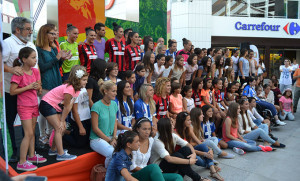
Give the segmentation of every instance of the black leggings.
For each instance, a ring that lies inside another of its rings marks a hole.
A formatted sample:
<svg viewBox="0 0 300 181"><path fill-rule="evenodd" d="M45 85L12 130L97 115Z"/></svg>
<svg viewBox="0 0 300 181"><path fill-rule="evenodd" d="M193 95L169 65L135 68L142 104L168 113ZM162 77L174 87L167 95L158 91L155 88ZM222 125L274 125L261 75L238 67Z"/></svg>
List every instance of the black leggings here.
<svg viewBox="0 0 300 181"><path fill-rule="evenodd" d="M190 165L182 164L175 164L167 162L164 158L159 165L163 172L164 173L174 173L177 171L183 178L185 174L186 175L190 177L194 181L199 181L201 177L199 177L201 176L194 171L193 171ZM187 159L188 156L192 154L192 153L189 147L183 147L176 152L172 154L171 155L171 156L180 158L185 159Z"/></svg>

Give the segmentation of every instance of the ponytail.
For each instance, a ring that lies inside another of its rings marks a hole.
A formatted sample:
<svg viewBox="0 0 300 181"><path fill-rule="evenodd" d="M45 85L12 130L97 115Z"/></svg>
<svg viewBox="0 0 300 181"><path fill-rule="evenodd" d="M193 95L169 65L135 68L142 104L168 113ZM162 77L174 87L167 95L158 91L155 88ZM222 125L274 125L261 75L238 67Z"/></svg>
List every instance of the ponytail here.
<svg viewBox="0 0 300 181"><path fill-rule="evenodd" d="M24 64L23 59L23 58L27 59L31 54L31 53L35 51L33 48L29 47L25 47L23 48L19 51L18 58L15 59L13 63L13 67L20 66L22 66Z"/></svg>
<svg viewBox="0 0 300 181"><path fill-rule="evenodd" d="M115 148L114 152L118 152L122 150L123 149L125 149L127 145L127 143L131 143L133 142L135 137L139 135L136 132L132 131L127 131L124 133L119 134L117 141L117 144Z"/></svg>

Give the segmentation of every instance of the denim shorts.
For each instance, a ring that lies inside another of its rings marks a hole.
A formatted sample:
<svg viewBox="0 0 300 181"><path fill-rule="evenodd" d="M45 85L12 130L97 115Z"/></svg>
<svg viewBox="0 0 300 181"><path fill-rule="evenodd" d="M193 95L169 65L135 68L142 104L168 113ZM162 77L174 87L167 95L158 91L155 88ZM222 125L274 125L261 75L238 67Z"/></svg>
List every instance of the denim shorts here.
<svg viewBox="0 0 300 181"><path fill-rule="evenodd" d="M61 112L57 112L55 108L53 108L50 104L45 101L41 100L39 107L39 110L41 114L45 117L51 116L57 114L61 114Z"/></svg>

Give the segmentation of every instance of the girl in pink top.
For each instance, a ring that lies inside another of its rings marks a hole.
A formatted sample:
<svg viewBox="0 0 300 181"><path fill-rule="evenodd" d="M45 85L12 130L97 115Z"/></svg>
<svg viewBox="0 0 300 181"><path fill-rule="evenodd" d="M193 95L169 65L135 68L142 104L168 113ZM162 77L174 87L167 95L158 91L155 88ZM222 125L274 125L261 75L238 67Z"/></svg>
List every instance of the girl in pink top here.
<svg viewBox="0 0 300 181"><path fill-rule="evenodd" d="M182 41L183 41L183 45L184 49L178 51L176 55L176 56L180 55L184 57L184 62L186 63L188 58L191 53L190 52L192 46L192 42L191 41L186 39L187 38L183 38Z"/></svg>
<svg viewBox="0 0 300 181"><path fill-rule="evenodd" d="M57 87L48 92L42 99L39 108L41 113L53 127L55 131L54 140L50 150L48 154L51 155L57 155L56 160L71 160L77 157L69 154L63 150L62 137L66 128L66 123L65 119L71 110L75 100L78 96L80 92L81 88L85 87L87 83L88 75L85 68L79 65L76 65L72 67L69 78L68 77L67 83Z"/></svg>
<svg viewBox="0 0 300 181"><path fill-rule="evenodd" d="M233 151L237 153L242 155L245 154L245 151L253 152L256 151L272 151L272 148L268 146L266 147L261 145L257 146L256 147L256 142L248 139L244 139L238 132L238 115L240 114L241 108L240 110L240 105L234 102L229 105L227 116L223 124L222 130L222 134L223 140L227 143L229 148L233 148Z"/></svg>
<svg viewBox="0 0 300 181"><path fill-rule="evenodd" d="M37 95L37 91L41 92L41 81L39 71L38 69L32 68L37 64L36 54L35 50L29 47L25 47L20 50L18 57L14 62L13 65L15 68L17 66L22 67L23 73L22 75L13 75L11 79L11 83L10 92L11 95L17 95L17 110L21 120L22 125L24 132L24 137L22 140L20 148L20 159L17 165L17 170L30 171L35 170L38 168L30 162L38 162L42 163L48 160L39 155L35 153L35 140L34 135L36 122L39 115ZM26 160L27 154L29 155Z"/></svg>
<svg viewBox="0 0 300 181"><path fill-rule="evenodd" d="M288 118L288 120L294 120L295 118L293 112L293 105L292 94L292 90L290 88L286 88L288 89L285 89L283 95L279 100L280 109L280 113L279 116L281 120L286 120L284 119Z"/></svg>
<svg viewBox="0 0 300 181"><path fill-rule="evenodd" d="M183 108L182 95L180 94L181 90L181 87L179 83L173 82L171 86L171 90L170 103L170 112L175 115L174 118L175 118L177 114L183 111L184 111Z"/></svg>

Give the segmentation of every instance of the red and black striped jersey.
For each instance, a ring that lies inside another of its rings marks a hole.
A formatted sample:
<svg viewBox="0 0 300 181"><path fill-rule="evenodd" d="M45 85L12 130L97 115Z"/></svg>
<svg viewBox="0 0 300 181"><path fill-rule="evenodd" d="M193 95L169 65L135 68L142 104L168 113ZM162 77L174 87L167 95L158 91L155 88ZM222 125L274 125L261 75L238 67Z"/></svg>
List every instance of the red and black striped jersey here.
<svg viewBox="0 0 300 181"><path fill-rule="evenodd" d="M133 47L131 45L127 45L125 48L125 58L126 66L126 70L134 70L135 67L137 63L141 60L141 56L140 51L141 51L139 46Z"/></svg>
<svg viewBox="0 0 300 181"><path fill-rule="evenodd" d="M113 38L106 41L105 46L105 52L109 53L110 58L110 62L114 62L118 64L119 70L120 71L125 71L126 66L125 59L125 42L122 38L119 42L114 39L116 38Z"/></svg>
<svg viewBox="0 0 300 181"><path fill-rule="evenodd" d="M219 90L217 90L214 89L213 93L214 91L215 100L218 104L219 103L222 101L221 91Z"/></svg>
<svg viewBox="0 0 300 181"><path fill-rule="evenodd" d="M195 92L193 89L192 98L193 98L195 103L195 107L201 108L202 100L201 93L201 89L199 92Z"/></svg>
<svg viewBox="0 0 300 181"><path fill-rule="evenodd" d="M165 118L167 115L168 109L169 107L170 97L168 96L167 95L165 99L160 96L154 95L153 98L156 104L156 113L157 111L156 117L159 121L160 118Z"/></svg>
<svg viewBox="0 0 300 181"><path fill-rule="evenodd" d="M97 55L96 50L94 45L90 45L90 44L85 43L82 45L78 45L79 58L82 66L86 67L87 68L87 72L90 73L92 61L95 61L93 60L97 59Z"/></svg>

